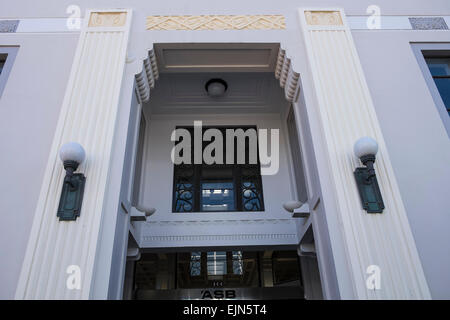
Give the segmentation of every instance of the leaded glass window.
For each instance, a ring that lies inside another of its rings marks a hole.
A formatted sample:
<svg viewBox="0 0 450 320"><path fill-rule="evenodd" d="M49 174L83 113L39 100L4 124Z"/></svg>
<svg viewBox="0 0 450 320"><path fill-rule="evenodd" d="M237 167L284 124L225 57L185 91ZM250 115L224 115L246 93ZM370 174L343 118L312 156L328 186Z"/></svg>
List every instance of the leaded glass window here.
<svg viewBox="0 0 450 320"><path fill-rule="evenodd" d="M190 268L190 275L193 276L200 276L201 274L201 252L193 252L191 253Z"/></svg>
<svg viewBox="0 0 450 320"><path fill-rule="evenodd" d="M227 129L244 130L252 129L256 132L256 127L214 127L222 133L223 139L223 151L224 159L223 163L206 164L203 160L202 164L194 164L194 139L191 137L191 163L183 163L174 165L173 202L173 212L219 212L242 211L264 211L262 184L260 171L259 156L256 163L251 163L249 154L251 139L246 137L244 146L245 152L244 163L237 163L242 151L238 148L238 144L235 139L233 152L234 158L233 164L227 164L226 157L226 145L225 138ZM194 138L193 127L176 127L189 131ZM202 146L202 152L211 141L203 141ZM203 132L211 128L203 126Z"/></svg>
<svg viewBox="0 0 450 320"><path fill-rule="evenodd" d="M238 275L243 275L243 258L242 251L232 251L232 262L233 274Z"/></svg>

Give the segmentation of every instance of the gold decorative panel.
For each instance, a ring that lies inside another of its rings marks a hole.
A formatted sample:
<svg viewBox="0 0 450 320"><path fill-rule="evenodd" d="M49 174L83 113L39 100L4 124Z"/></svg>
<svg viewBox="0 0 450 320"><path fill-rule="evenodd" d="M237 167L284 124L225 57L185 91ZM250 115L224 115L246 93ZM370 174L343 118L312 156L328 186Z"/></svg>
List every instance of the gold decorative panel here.
<svg viewBox="0 0 450 320"><path fill-rule="evenodd" d="M88 26L91 27L120 27L125 25L127 12L92 12L90 18Z"/></svg>
<svg viewBox="0 0 450 320"><path fill-rule="evenodd" d="M305 11L305 15L306 21L308 25L327 26L334 26L332 25L342 26L343 22L339 11Z"/></svg>
<svg viewBox="0 0 450 320"><path fill-rule="evenodd" d="M149 30L257 30L280 29L286 29L285 18L283 15L200 15L196 16L147 16L146 29Z"/></svg>

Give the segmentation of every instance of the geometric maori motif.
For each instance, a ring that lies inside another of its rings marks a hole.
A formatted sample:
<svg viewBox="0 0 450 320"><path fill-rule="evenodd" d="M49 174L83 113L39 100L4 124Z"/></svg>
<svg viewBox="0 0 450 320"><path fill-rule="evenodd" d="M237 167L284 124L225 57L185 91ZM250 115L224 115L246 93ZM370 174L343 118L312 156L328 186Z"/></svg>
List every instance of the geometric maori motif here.
<svg viewBox="0 0 450 320"><path fill-rule="evenodd" d="M283 15L204 15L192 16L147 16L146 29L149 30L257 30L280 29L286 29L285 18Z"/></svg>

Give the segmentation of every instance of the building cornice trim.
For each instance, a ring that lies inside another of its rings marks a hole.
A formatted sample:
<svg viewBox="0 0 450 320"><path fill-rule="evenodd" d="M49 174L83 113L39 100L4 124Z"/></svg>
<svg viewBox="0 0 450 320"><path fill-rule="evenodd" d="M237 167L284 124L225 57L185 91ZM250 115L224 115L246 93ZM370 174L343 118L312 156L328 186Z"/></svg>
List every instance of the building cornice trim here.
<svg viewBox="0 0 450 320"><path fill-rule="evenodd" d="M135 76L137 86L137 92L141 103L144 103L148 101L150 97L150 91L155 85L156 81L159 77L159 73L155 54L153 49L148 50L148 57L143 60L142 71Z"/></svg>

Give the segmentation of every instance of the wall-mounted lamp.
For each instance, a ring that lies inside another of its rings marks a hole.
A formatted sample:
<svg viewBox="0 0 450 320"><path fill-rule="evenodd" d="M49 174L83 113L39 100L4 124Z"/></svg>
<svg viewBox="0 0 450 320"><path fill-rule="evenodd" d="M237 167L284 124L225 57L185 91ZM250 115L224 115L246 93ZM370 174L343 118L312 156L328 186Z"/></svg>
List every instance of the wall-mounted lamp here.
<svg viewBox="0 0 450 320"><path fill-rule="evenodd" d="M213 78L215 79L210 79L205 85L205 90L207 91L208 95L215 98L215 97L219 97L223 95L226 91L228 87L227 83L223 79Z"/></svg>
<svg viewBox="0 0 450 320"><path fill-rule="evenodd" d="M310 214L309 204L306 202L304 203L300 201L296 201L292 200L293 201L288 201L284 203L283 204L283 208L287 211L291 213L292 213L292 217L297 218L308 218Z"/></svg>
<svg viewBox="0 0 450 320"><path fill-rule="evenodd" d="M139 205L135 205L137 206L132 207L131 211L130 220L133 221L147 221L147 217L148 218L156 212L156 209Z"/></svg>
<svg viewBox="0 0 450 320"><path fill-rule="evenodd" d="M85 152L83 148L80 144L73 142L68 142L61 147L59 154L64 166L66 173L61 194L57 215L60 221L65 221L76 220L80 213L84 190L85 182L85 176L81 173L74 173L85 158Z"/></svg>
<svg viewBox="0 0 450 320"><path fill-rule="evenodd" d="M373 138L367 137L363 137L356 141L354 148L354 153L366 167L357 167L354 172L355 177L359 192L363 207L368 213L382 213L384 208L384 204L380 190L377 181L374 166L377 150L378 152L378 144Z"/></svg>

